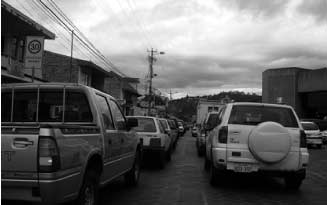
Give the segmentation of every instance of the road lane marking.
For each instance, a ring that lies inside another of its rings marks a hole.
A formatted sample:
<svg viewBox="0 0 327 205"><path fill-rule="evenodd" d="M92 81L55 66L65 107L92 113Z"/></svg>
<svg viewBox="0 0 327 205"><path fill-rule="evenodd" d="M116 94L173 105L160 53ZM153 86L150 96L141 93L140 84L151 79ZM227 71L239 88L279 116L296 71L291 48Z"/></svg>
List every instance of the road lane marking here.
<svg viewBox="0 0 327 205"><path fill-rule="evenodd" d="M316 172L310 171L309 170L309 174L310 174L326 182L327 182L327 177L324 176Z"/></svg>

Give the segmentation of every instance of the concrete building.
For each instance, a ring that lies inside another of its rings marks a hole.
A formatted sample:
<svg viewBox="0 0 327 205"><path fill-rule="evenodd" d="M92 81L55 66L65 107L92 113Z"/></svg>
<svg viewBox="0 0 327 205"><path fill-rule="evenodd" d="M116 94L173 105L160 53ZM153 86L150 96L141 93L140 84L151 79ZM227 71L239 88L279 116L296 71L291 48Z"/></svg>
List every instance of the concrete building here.
<svg viewBox="0 0 327 205"><path fill-rule="evenodd" d="M137 98L139 95L137 91L137 87L138 79L136 78L123 77L112 71L108 71L90 61L73 58L71 67L71 60L70 56L68 56L48 51L44 51L44 55L42 77L44 80L54 82L66 82L77 83L93 87L104 92L109 94L116 98L120 103L124 109L126 115L133 115L133 110L137 103Z"/></svg>
<svg viewBox="0 0 327 205"><path fill-rule="evenodd" d="M46 39L55 39L55 34L51 32L22 13L5 2L1 1L1 83L27 82L31 82L31 69L25 69L24 64L25 56L24 58L26 39L27 36L42 36ZM35 71L35 82L42 82L41 70L37 69Z"/></svg>
<svg viewBox="0 0 327 205"><path fill-rule="evenodd" d="M293 67L289 67L287 68L269 69L263 72L262 77L262 99L264 103L282 103L290 105L295 108L296 111L300 118L322 118L327 115L327 68L315 69L316 70Z"/></svg>

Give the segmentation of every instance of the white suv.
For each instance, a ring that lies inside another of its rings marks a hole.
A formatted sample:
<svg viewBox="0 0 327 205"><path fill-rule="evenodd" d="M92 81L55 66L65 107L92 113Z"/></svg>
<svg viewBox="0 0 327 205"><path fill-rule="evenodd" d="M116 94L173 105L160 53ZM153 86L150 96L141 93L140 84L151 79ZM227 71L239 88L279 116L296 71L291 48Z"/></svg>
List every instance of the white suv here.
<svg viewBox="0 0 327 205"><path fill-rule="evenodd" d="M207 129L209 132L206 142L205 168L210 170L210 181L214 186L219 181L218 179L224 171L239 172L247 173L256 172L284 178L286 186L293 189L298 189L306 175L306 169L309 159L309 154L306 145L306 136L295 112L290 106L282 105L254 103L230 103L223 107L219 112L219 117L208 122Z"/></svg>

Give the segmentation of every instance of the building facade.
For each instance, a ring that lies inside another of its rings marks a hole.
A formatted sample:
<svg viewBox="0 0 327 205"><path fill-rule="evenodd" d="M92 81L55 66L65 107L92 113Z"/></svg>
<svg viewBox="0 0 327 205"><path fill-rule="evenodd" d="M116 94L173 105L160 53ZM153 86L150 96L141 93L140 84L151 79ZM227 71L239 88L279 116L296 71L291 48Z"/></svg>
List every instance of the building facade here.
<svg viewBox="0 0 327 205"><path fill-rule="evenodd" d="M122 77L116 73L112 71L108 71L104 69L90 61L83 60L74 58L71 61L71 57L64 55L48 51L45 51L44 54L43 67L42 78L47 81L54 82L64 82L77 83L89 86L102 91L109 94L117 99L123 107L125 114L129 115L133 115L133 109L137 102L137 98L139 95L137 91L132 85L138 83L138 79L132 78Z"/></svg>
<svg viewBox="0 0 327 205"><path fill-rule="evenodd" d="M315 69L316 70L294 67L287 68L269 69L263 72L262 77L262 99L264 103L281 103L291 105L296 111L300 118L322 118L327 115L327 68Z"/></svg>
<svg viewBox="0 0 327 205"><path fill-rule="evenodd" d="M1 0L1 82L4 83L27 82L31 82L31 69L26 69L24 65L25 58L26 36L41 36L48 40L55 39L55 34L51 32L22 13L7 3ZM36 68L35 73L35 82L43 82L42 77L41 70Z"/></svg>

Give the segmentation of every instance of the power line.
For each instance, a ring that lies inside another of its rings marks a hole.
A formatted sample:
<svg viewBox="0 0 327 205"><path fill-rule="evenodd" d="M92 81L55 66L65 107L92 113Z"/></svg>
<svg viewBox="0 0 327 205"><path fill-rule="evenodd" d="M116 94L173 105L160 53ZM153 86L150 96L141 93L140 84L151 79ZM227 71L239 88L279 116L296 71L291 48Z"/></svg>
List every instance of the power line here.
<svg viewBox="0 0 327 205"><path fill-rule="evenodd" d="M130 13L134 16L134 20L135 20L138 26L143 33L145 37L150 43L150 45L153 45L153 41L152 43L151 38L149 38L148 33L143 26L142 22L139 19L136 15L135 12L136 14L135 10L132 5L130 1L129 0L125 0L127 1L127 4L131 12Z"/></svg>
<svg viewBox="0 0 327 205"><path fill-rule="evenodd" d="M125 76L122 72L115 67L110 61L103 56L103 54L96 49L93 44L90 45L78 35L74 35L79 42L90 51L91 51L91 53L97 57L111 69L111 70L115 70L116 72L122 76ZM38 0L41 4L44 7L65 27L71 32L72 30L67 24L67 23L62 20L54 11L41 0Z"/></svg>

